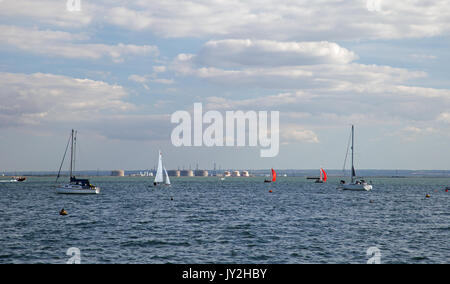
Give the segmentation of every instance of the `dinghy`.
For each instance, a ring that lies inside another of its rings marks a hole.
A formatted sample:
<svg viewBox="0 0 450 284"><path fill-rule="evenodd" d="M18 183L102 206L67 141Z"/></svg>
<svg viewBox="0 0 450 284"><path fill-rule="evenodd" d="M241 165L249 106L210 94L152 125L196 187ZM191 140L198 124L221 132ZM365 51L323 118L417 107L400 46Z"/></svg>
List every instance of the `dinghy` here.
<svg viewBox="0 0 450 284"><path fill-rule="evenodd" d="M167 171L163 165L162 158L162 154L160 150L159 153L159 158L158 163L157 172L155 176L154 185L155 186L163 185L170 186L171 184Z"/></svg>
<svg viewBox="0 0 450 284"><path fill-rule="evenodd" d="M271 183L276 181L277 175L274 169L272 167L271 172L272 179L270 180L265 179L264 182L267 183Z"/></svg>

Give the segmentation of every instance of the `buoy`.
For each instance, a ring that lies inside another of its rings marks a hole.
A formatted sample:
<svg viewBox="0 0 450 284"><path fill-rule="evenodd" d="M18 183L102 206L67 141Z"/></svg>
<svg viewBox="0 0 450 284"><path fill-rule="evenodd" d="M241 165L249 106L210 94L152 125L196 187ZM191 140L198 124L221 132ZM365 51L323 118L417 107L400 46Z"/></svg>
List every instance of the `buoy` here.
<svg viewBox="0 0 450 284"><path fill-rule="evenodd" d="M175 200L173 198L173 197L171 197L171 201Z"/></svg>
<svg viewBox="0 0 450 284"><path fill-rule="evenodd" d="M430 198L432 196L428 194L427 193L426 198Z"/></svg>
<svg viewBox="0 0 450 284"><path fill-rule="evenodd" d="M68 212L66 210L62 209L59 214L63 216L68 215Z"/></svg>
<svg viewBox="0 0 450 284"><path fill-rule="evenodd" d="M448 193L449 191L449 189L444 190Z"/></svg>
<svg viewBox="0 0 450 284"><path fill-rule="evenodd" d="M272 190L269 190L269 193L272 193Z"/></svg>

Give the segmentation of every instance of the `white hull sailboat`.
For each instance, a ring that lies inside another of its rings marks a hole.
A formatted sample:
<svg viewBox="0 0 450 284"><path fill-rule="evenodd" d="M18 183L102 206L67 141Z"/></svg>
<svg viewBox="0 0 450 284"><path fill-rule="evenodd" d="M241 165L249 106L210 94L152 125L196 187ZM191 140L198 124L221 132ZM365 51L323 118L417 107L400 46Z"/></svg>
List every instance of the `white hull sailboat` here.
<svg viewBox="0 0 450 284"><path fill-rule="evenodd" d="M92 187L88 186L89 187L78 185L66 184L68 185L65 185L57 187L57 193L62 194L99 194L100 192L100 188L96 187Z"/></svg>
<svg viewBox="0 0 450 284"><path fill-rule="evenodd" d="M368 183L364 180L356 180L356 172L354 166L354 127L352 124L352 135L351 133L352 144L351 148L352 152L352 160L351 179L351 183L347 184L346 185L345 181L341 181L341 184L340 189L344 190L353 191L369 191L373 189L373 186Z"/></svg>
<svg viewBox="0 0 450 284"><path fill-rule="evenodd" d="M79 179L74 176L73 173L75 169L75 158L76 140L76 136L77 132L73 130L72 131L71 137L69 141L71 145L71 151L70 174L70 180L69 184L61 185L56 188L57 193L62 194L100 194L100 188L96 186L92 185L88 179ZM66 148L66 152L64 155L63 161L61 164L57 178L57 181L60 176L62 166L67 152L68 144Z"/></svg>
<svg viewBox="0 0 450 284"><path fill-rule="evenodd" d="M159 156L157 172L155 176L154 185L154 186L163 185L170 186L171 184L169 177L169 176L166 169L163 165L162 158L162 154L160 150L159 152Z"/></svg>

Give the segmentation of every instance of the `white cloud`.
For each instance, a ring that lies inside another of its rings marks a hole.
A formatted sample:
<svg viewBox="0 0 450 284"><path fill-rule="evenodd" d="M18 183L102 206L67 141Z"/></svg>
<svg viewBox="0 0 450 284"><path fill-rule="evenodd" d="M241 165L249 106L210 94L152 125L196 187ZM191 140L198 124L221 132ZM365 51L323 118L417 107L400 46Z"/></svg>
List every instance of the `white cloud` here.
<svg viewBox="0 0 450 284"><path fill-rule="evenodd" d="M47 24L65 28L84 27L90 24L95 16L98 8L96 5L92 4L92 1L82 1L83 8L83 12L71 12L67 10L67 0L41 0L37 1L33 0L5 0L0 3L0 18L11 21L17 21L22 23L26 23L29 21L35 24L39 22L43 24Z"/></svg>
<svg viewBox="0 0 450 284"><path fill-rule="evenodd" d="M368 8L366 0L352 0L344 1L322 0L313 4L307 0L264 0L248 0L244 1L234 0L191 0L187 1L173 0L158 1L150 0L129 1L125 0L114 0L82 1L82 12L67 12L65 0L6 0L1 3L0 15L3 19L24 23L52 25L64 28L80 28L95 24L109 24L130 30L149 31L158 36L176 38L197 37L206 38L252 38L256 39L313 41L330 40L383 39L418 38L450 35L450 8L446 1L423 1L415 0L393 1L370 1L381 4L379 9Z"/></svg>
<svg viewBox="0 0 450 284"><path fill-rule="evenodd" d="M449 34L449 20L450 9L445 1L421 1L415 0L379 2L380 9L368 9L367 1L359 0L340 1L326 0L313 4L306 0L291 1L287 0L267 0L262 2L257 0L240 1L236 0L223 1L219 0L206 1L202 0L179 1L175 0L158 1L142 0L131 3L125 1L115 1L112 8L106 7L111 2L103 1L107 22L127 29L138 30L149 30L160 36L167 37L191 37L254 38L278 40L291 40L295 39L310 40L320 40L387 39L428 37Z"/></svg>
<svg viewBox="0 0 450 284"><path fill-rule="evenodd" d="M127 95L126 91L120 86L108 84L104 82L85 79L80 79L57 75L37 73L32 74L0 73L0 88L3 90L0 93L0 100L2 103L0 109L0 127L9 127L17 125L32 125L44 123L52 123L56 121L60 123L71 121L76 122L78 121L93 120L104 112L110 113L128 111L134 109L133 105L124 101Z"/></svg>
<svg viewBox="0 0 450 284"><path fill-rule="evenodd" d="M144 83L148 82L148 78L144 77L146 76L142 76L134 74L128 77L129 80L134 82L141 83L141 84Z"/></svg>
<svg viewBox="0 0 450 284"><path fill-rule="evenodd" d="M20 27L0 25L0 38L4 45L19 49L28 52L36 54L43 54L49 56L58 56L68 58L75 58L98 59L104 57L109 57L115 62L122 62L124 57L129 55L140 56L157 56L159 52L157 47L148 45L140 46L129 44L108 45L100 44L84 43L90 38L83 34L74 34L66 32L48 30L30 29Z"/></svg>
<svg viewBox="0 0 450 284"><path fill-rule="evenodd" d="M153 72L156 73L163 73L167 71L167 67L165 66L153 66Z"/></svg>
<svg viewBox="0 0 450 284"><path fill-rule="evenodd" d="M172 79L157 78L157 73L155 72L156 73L140 76L142 75L138 75L134 74L129 76L128 80L141 84L148 90L149 88L147 83L151 82L153 83L167 85L171 85L175 83L176 82Z"/></svg>
<svg viewBox="0 0 450 284"><path fill-rule="evenodd" d="M314 131L310 130L298 129L298 126L292 126L288 127L285 127L281 129L280 128L281 140L282 144L301 143L319 143L319 139L317 135Z"/></svg>
<svg viewBox="0 0 450 284"><path fill-rule="evenodd" d="M226 68L231 68L247 66L266 66L270 67L281 66L295 66L321 64L343 64L352 62L358 58L356 54L334 43L324 41L322 42L284 42L264 40L236 39L227 39L229 40L210 41L205 44L195 61L198 65L211 66Z"/></svg>
<svg viewBox="0 0 450 284"><path fill-rule="evenodd" d="M440 122L442 122L450 124L450 112L444 112L440 114L437 119Z"/></svg>
<svg viewBox="0 0 450 284"><path fill-rule="evenodd" d="M402 83L412 79L425 77L427 73L386 66L357 64L352 61L358 58L356 54L334 43L326 42L287 42L238 40L208 41L198 55L190 54L179 54L170 67L174 71L181 75L193 76L229 86L244 86L285 89L331 88L338 90L358 86L363 89L368 88L372 89L377 85L382 86L387 84Z"/></svg>
<svg viewBox="0 0 450 284"><path fill-rule="evenodd" d="M402 131L413 134L421 134L434 132L434 129L430 127L426 128L421 128L414 126L408 126L404 128L403 127Z"/></svg>
<svg viewBox="0 0 450 284"><path fill-rule="evenodd" d="M143 113L142 109L126 101L129 93L121 86L113 85L100 81L67 77L59 75L38 73L32 74L0 73L0 102L0 128L19 128L30 133L42 131L50 132L75 127L86 132L90 132L97 136L121 140L145 140L154 141L169 140L171 128L170 118L169 114L153 114L149 112Z"/></svg>

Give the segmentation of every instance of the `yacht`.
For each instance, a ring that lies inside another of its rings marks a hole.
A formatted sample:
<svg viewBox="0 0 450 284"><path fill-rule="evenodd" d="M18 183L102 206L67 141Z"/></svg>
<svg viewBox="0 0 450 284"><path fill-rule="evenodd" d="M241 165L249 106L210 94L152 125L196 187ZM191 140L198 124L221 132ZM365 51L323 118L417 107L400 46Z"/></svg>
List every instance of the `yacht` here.
<svg viewBox="0 0 450 284"><path fill-rule="evenodd" d="M73 129L71 135L67 145L65 154L59 170L56 182L57 182L60 176L63 163L70 143L71 147L71 151L70 172L70 179L68 184L60 185L56 187L57 193L62 194L100 194L100 188L94 185L92 185L88 179L79 179L75 177L73 173L75 170L75 165L76 157L75 157L77 137L77 132Z"/></svg>

